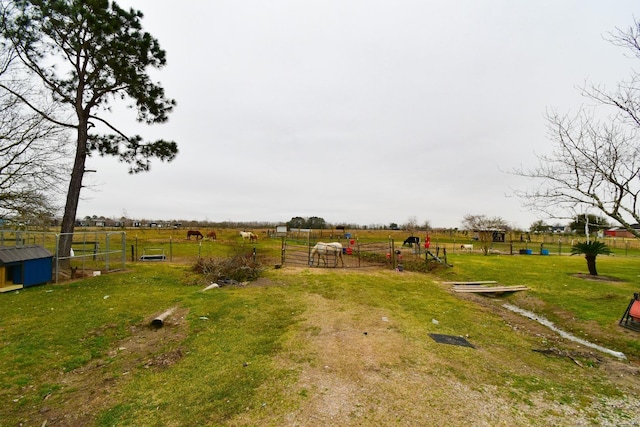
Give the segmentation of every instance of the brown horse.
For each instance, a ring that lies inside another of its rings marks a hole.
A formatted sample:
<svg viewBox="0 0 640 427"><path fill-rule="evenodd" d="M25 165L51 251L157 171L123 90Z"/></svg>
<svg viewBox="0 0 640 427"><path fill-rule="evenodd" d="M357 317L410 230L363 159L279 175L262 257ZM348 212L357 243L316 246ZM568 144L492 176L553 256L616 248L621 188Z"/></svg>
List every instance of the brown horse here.
<svg viewBox="0 0 640 427"><path fill-rule="evenodd" d="M217 235L216 235L215 231L211 231L207 233L207 237L212 240L216 240L217 239Z"/></svg>
<svg viewBox="0 0 640 427"><path fill-rule="evenodd" d="M203 239L203 236L201 232L197 230L191 230L187 231L187 239L190 240L191 236L195 236L196 238L196 240Z"/></svg>

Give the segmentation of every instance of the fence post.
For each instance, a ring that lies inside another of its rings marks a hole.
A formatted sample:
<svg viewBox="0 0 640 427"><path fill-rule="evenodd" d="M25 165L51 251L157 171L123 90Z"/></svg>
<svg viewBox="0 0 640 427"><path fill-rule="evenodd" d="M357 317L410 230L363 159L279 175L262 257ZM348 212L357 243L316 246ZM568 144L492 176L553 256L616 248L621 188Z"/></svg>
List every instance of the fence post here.
<svg viewBox="0 0 640 427"><path fill-rule="evenodd" d="M285 236L282 236L281 239L281 265L283 265L284 267L285 261L285 250L286 252L285 243Z"/></svg>
<svg viewBox="0 0 640 427"><path fill-rule="evenodd" d="M125 269L126 265L126 233L124 232L120 232L121 236L121 251L122 251L121 260L122 266L121 264L122 269Z"/></svg>
<svg viewBox="0 0 640 427"><path fill-rule="evenodd" d="M391 249L392 265L392 269L395 270L396 268L396 255L395 250L394 239L390 239Z"/></svg>
<svg viewBox="0 0 640 427"><path fill-rule="evenodd" d="M56 248L55 252L56 256L55 255L56 263L55 271L56 275L55 281L56 285L58 283L59 273L59 258L60 254L59 249L59 234L57 233L55 234L56 240Z"/></svg>
<svg viewBox="0 0 640 427"><path fill-rule="evenodd" d="M109 233L106 234L105 243L105 268L106 272L110 272L109 265L109 257L110 241L110 237ZM97 243L97 234L96 236L96 245Z"/></svg>
<svg viewBox="0 0 640 427"><path fill-rule="evenodd" d="M429 258L428 260L429 250L427 249L425 249L425 266L427 273L429 270Z"/></svg>

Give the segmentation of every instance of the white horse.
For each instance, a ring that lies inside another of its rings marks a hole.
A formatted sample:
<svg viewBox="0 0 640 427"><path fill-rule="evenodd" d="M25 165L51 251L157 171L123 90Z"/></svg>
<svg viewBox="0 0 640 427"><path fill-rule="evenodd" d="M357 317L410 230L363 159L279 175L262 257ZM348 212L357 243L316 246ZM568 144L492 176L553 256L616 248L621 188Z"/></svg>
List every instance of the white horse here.
<svg viewBox="0 0 640 427"><path fill-rule="evenodd" d="M344 268L344 264L342 256L343 250L342 245L338 242L328 243L319 242L312 248L311 252L310 265L314 265L314 260L317 255L317 265L319 266L321 256L323 258L325 267L327 264L327 255L333 255L335 260L334 267L336 267L339 258Z"/></svg>
<svg viewBox="0 0 640 427"><path fill-rule="evenodd" d="M242 236L243 242L247 240L248 240L251 242L257 241L257 236L253 233L251 232L241 231L240 234Z"/></svg>

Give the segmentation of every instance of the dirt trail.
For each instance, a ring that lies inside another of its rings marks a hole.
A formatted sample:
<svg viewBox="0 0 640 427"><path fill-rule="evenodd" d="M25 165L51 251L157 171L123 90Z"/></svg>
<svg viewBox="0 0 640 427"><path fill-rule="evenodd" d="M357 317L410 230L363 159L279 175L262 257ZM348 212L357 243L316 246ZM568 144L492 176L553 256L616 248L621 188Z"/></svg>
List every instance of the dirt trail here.
<svg viewBox="0 0 640 427"><path fill-rule="evenodd" d="M639 400L599 402L589 414L535 395L528 396L531 404L525 404L520 400L511 400L493 386L460 381L446 369L447 363L438 353L438 343L426 341L419 343L408 341L399 331L399 322L383 311L364 306L344 306L339 302L311 294L306 315L306 327L290 344L288 358L281 361L287 366L296 365L300 368L299 380L290 392L292 398L302 402L298 408L281 419L273 418L272 423L294 426L426 425L528 426L535 422L546 425L567 426L593 425L592 413L603 412L599 425L630 425L627 418L616 419L614 408L638 414L640 406Z"/></svg>

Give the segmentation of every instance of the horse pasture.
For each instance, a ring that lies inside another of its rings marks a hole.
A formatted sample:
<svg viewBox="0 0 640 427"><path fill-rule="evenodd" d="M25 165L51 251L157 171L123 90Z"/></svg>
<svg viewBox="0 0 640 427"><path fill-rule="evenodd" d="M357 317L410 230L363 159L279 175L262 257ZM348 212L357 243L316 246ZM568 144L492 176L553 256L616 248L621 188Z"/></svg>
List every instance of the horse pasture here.
<svg viewBox="0 0 640 427"><path fill-rule="evenodd" d="M598 259L601 281L584 277L585 259L569 256L481 255L473 252L453 251L448 256L453 267L438 269L429 274L383 269L314 268L307 265L274 267L282 242L262 234L255 246L243 241L238 230L216 230L218 240L187 240L183 229L138 236L138 246L172 244L173 262L130 262L126 271L0 294L0 400L0 425L74 426L151 425L253 426L257 425L352 426L375 425L504 425L515 426L636 425L640 424L640 333L619 327L618 321L638 285L638 258L614 256ZM252 283L211 288L191 268L199 256L231 256L254 249L268 260L261 278ZM503 308L506 302L543 315L568 332L625 354L624 361L566 339L542 325ZM528 291L491 297L455 293L447 282L494 280L506 286L527 285ZM159 330L150 327L153 318L173 307L173 313ZM434 340L433 335L451 337L448 343ZM471 346L454 345L463 337Z"/></svg>

